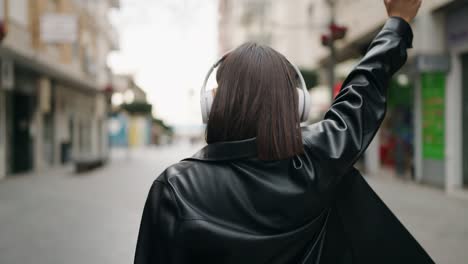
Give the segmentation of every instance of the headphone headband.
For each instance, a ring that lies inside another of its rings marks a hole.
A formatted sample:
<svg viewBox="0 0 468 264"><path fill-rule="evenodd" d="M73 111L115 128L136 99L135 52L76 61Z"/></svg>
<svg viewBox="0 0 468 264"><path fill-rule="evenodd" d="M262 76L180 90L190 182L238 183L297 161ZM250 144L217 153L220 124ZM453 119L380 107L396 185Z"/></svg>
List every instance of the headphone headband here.
<svg viewBox="0 0 468 264"><path fill-rule="evenodd" d="M213 101L213 94L209 91L206 90L208 81L212 73L226 58L232 51L226 53L211 66L204 80L202 88L200 92L200 99L201 107L203 122L206 123L208 122L209 115ZM301 122L304 122L308 120L310 105L310 96L304 79L298 67L290 62L295 71L299 78L302 94L300 94L298 102L299 106L299 113Z"/></svg>

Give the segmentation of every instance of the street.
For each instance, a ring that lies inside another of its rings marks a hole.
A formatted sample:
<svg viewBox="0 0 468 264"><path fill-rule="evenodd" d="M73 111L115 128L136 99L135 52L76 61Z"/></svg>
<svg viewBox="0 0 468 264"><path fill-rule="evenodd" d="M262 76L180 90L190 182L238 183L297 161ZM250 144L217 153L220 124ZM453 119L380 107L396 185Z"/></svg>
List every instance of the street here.
<svg viewBox="0 0 468 264"><path fill-rule="evenodd" d="M114 153L108 166L85 174L73 174L71 168L56 169L37 175L11 176L0 182L0 264L18 264L132 263L137 233L143 204L152 180L167 166L194 153L197 148L183 145L169 147L162 147ZM454 264L465 263L468 258L468 200L448 196L440 190L389 179L376 179L371 177L370 182L383 199L427 250L437 263Z"/></svg>

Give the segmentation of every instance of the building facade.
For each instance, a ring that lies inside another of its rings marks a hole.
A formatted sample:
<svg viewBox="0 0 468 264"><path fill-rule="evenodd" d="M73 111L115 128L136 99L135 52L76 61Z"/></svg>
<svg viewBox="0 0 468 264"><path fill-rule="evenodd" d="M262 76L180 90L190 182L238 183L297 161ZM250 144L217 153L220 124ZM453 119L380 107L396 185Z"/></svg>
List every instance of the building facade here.
<svg viewBox="0 0 468 264"><path fill-rule="evenodd" d="M152 109L152 105L148 103L146 92L136 84L133 76L128 74L120 74L114 76L113 87L114 87L113 104L113 112L110 118L110 126L109 135L111 147L118 147L135 148L144 147L152 144L152 130L153 124Z"/></svg>
<svg viewBox="0 0 468 264"><path fill-rule="evenodd" d="M450 192L466 188L468 184L468 155L464 151L468 142L466 125L467 80L466 82L468 45L468 3L464 1L438 0L429 0L424 2L420 12L412 25L414 33L414 47L410 50L408 63L396 76L390 87L388 116L370 151L368 166L374 173L387 163L395 169L397 174L411 174L416 181L443 188ZM336 16L340 23L349 26L349 31L346 39L338 43L338 60L342 62L362 56L376 32L381 28L386 18L385 9L381 2L361 0L355 1L339 0L336 3ZM355 12L365 12L366 16L354 16ZM326 60L327 54L321 60L322 64ZM376 159L371 157L381 157Z"/></svg>
<svg viewBox="0 0 468 264"><path fill-rule="evenodd" d="M444 188L449 192L460 190L468 187L468 103L468 3L463 0L426 0L412 25L414 33L414 47L409 52L408 62L391 82L389 92L388 114L379 133L365 155L364 163L368 174L378 174L384 169L390 168L393 173L411 178L418 182ZM250 34L263 36L260 40L283 52L287 57L300 65L317 69L324 77L330 55L329 50L321 46L320 39L334 13L335 22L348 28L345 39L335 42L336 71L337 80L346 75L365 53L371 41L386 21L387 16L385 8L381 1L363 0L327 0L263 1L247 0L234 2L226 0L220 4L220 47L223 52L247 40L256 40ZM307 23L308 18L314 26L309 25L308 30L296 30L296 26L282 32L280 25L287 26ZM329 2L334 2L334 9L330 8ZM329 84L322 78L321 83Z"/></svg>
<svg viewBox="0 0 468 264"><path fill-rule="evenodd" d="M316 38L327 27L328 11L324 12L326 5L325 1L311 0L299 0L289 1L281 0L277 1L259 0L242 0L238 1L230 0L221 0L219 6L219 45L221 54L234 48L247 41L251 41L269 45L283 54L299 67L305 69L312 69L316 68L318 60L325 50Z"/></svg>
<svg viewBox="0 0 468 264"><path fill-rule="evenodd" d="M118 2L113 0L82 1L64 0L1 0L0 19L7 33L0 46L1 77L0 90L0 178L25 172L38 171L65 164L72 160L87 159L105 159L107 155L107 104L104 90L110 82L112 74L106 63L107 54L118 46L115 30L106 19L110 8L118 8Z"/></svg>
<svg viewBox="0 0 468 264"><path fill-rule="evenodd" d="M276 1L262 0L220 0L219 5L219 53L223 54L246 42L255 42L270 46L284 55L294 64L298 66L305 77L313 97L311 113L311 121L321 118L330 104L331 92L325 85L320 85L314 81L309 82L308 74L317 75L314 79L319 79L320 60L326 53L326 49L321 45L320 36L327 28L329 17L329 11L327 3L323 0L296 0L292 1L280 0Z"/></svg>

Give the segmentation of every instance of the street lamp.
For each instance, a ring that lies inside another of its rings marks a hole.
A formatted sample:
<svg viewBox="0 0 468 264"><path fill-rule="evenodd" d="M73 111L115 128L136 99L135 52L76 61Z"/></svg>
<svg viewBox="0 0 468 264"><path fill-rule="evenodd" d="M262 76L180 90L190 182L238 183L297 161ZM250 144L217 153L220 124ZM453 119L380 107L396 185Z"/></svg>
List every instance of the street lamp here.
<svg viewBox="0 0 468 264"><path fill-rule="evenodd" d="M335 80L335 69L336 53L334 45L334 41L331 32L329 32L329 40L327 44L328 44L330 51L330 55L328 67L328 76L330 89L334 89L333 88ZM336 1L334 0L326 0L329 6L330 13L329 30L335 23L335 5ZM322 37L322 42L324 41L324 37ZM330 93L333 94L333 91Z"/></svg>
<svg viewBox="0 0 468 264"><path fill-rule="evenodd" d="M326 2L329 6L330 14L330 18L328 28L328 32L321 36L322 45L326 46L330 49L330 54L328 64L328 76L330 89L333 89L335 82L335 72L336 56L336 52L334 42L345 37L347 31L346 27L335 24L335 10L336 0L326 0Z"/></svg>

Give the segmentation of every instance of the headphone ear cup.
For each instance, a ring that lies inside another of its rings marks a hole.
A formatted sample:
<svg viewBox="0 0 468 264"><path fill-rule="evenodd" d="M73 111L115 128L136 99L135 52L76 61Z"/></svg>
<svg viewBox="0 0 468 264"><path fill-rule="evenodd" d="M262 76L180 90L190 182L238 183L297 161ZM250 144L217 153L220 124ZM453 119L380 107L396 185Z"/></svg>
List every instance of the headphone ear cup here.
<svg viewBox="0 0 468 264"><path fill-rule="evenodd" d="M219 65L226 57L229 53L226 53L226 54L213 65L212 65L207 74L205 77L203 85L200 91L200 101L201 111L203 123L207 123L209 118L210 112L212 105L214 96L213 91L207 91L206 89L209 78L211 74Z"/></svg>
<svg viewBox="0 0 468 264"><path fill-rule="evenodd" d="M207 97L206 92L202 92L200 100L201 108L202 119L204 124L206 124L208 120L207 104L206 95Z"/></svg>
<svg viewBox="0 0 468 264"><path fill-rule="evenodd" d="M214 90L210 90L206 92L207 94L207 119L209 119L209 118L211 111L214 99Z"/></svg>
<svg viewBox="0 0 468 264"><path fill-rule="evenodd" d="M201 101L201 107L203 123L205 123L206 124L208 122L214 98L213 90L208 90L203 93Z"/></svg>
<svg viewBox="0 0 468 264"><path fill-rule="evenodd" d="M298 96L298 111L301 123L304 122L308 121L310 110L310 94L307 92L306 94L303 89L301 89L297 88Z"/></svg>
<svg viewBox="0 0 468 264"><path fill-rule="evenodd" d="M304 99L304 114L302 118L301 122L305 122L308 121L310 113L311 105L311 100L309 92L308 91L305 93L301 93L303 94L305 98Z"/></svg>
<svg viewBox="0 0 468 264"><path fill-rule="evenodd" d="M304 104L304 94L302 90L298 88L297 87L298 99L298 111L300 122L303 122Z"/></svg>

